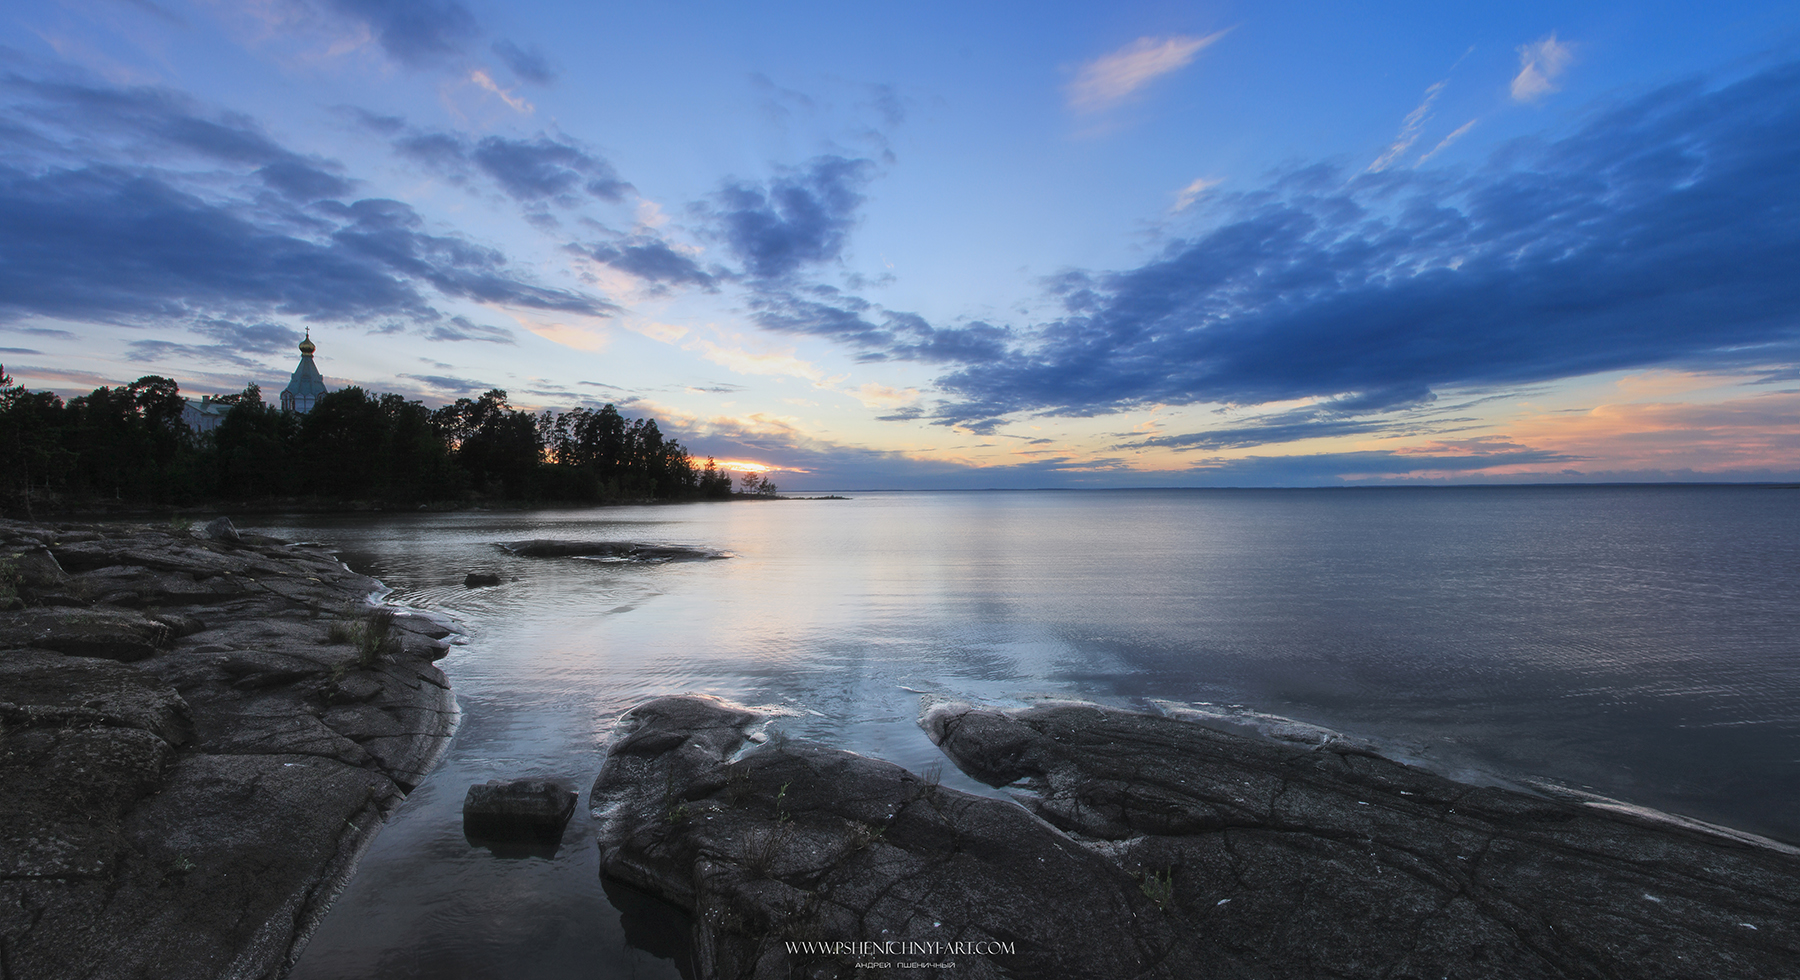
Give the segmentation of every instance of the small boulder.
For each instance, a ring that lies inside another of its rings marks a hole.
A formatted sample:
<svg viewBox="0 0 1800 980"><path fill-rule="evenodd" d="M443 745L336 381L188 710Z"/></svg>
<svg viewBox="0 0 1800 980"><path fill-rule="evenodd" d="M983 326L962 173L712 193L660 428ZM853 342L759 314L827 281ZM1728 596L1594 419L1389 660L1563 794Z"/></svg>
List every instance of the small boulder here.
<svg viewBox="0 0 1800 980"><path fill-rule="evenodd" d="M525 779L508 782L494 781L472 785L466 796L463 809L465 834L470 838L554 843L560 840L564 828L572 815L578 794L573 790L546 780Z"/></svg>
<svg viewBox="0 0 1800 980"><path fill-rule="evenodd" d="M489 572L471 572L466 575L464 583L465 587L472 588L487 586L498 586L501 582L500 574Z"/></svg>
<svg viewBox="0 0 1800 980"><path fill-rule="evenodd" d="M40 546L12 555L0 555L0 561L10 561L17 576L17 584L32 589L43 590L54 589L67 585L71 579L49 551Z"/></svg>
<svg viewBox="0 0 1800 980"><path fill-rule="evenodd" d="M227 517L219 517L200 526L196 530L196 536L210 540L233 542L238 542L242 539L240 533Z"/></svg>

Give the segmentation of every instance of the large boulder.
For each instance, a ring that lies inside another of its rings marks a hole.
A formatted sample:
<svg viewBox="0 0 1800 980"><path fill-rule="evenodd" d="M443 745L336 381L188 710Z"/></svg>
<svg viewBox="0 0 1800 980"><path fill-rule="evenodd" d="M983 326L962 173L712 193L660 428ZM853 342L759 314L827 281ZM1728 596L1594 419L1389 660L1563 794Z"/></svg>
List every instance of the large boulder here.
<svg viewBox="0 0 1800 980"><path fill-rule="evenodd" d="M698 975L729 978L850 977L857 961L953 965L958 977L1101 977L1157 975L1159 953L1172 947L1176 927L1125 869L1008 802L955 791L892 764L798 740L779 739L741 755L761 717L706 698L660 698L634 709L625 720L631 731L614 746L592 792L604 873L687 909L694 918L694 958Z"/></svg>

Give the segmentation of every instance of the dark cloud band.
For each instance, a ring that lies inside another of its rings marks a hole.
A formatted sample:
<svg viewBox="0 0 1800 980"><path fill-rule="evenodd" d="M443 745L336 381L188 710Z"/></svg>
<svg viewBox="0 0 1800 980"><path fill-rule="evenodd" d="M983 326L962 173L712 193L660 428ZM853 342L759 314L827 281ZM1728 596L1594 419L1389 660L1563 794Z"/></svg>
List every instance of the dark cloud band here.
<svg viewBox="0 0 1800 980"><path fill-rule="evenodd" d="M1714 90L1691 82L1612 105L1560 140L1516 143L1474 173L1392 172L1351 176L1325 165L1290 172L1266 189L1224 198L1215 227L1138 268L1111 274L1071 274L1053 284L1068 314L1027 333L1001 356L972 359L939 382L955 399L943 412L952 421L984 421L1023 411L1083 415L1155 403L1263 403L1277 400L1537 382L1647 365L1757 364L1800 334L1800 182L1800 66L1786 65ZM1220 433L1216 446L1256 438L1248 433Z"/></svg>

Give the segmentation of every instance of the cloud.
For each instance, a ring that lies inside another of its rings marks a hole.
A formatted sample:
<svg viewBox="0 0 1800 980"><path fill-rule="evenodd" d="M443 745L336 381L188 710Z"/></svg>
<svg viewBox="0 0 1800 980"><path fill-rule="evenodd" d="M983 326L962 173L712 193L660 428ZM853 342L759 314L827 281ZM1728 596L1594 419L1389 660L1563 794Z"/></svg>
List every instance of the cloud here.
<svg viewBox="0 0 1800 980"><path fill-rule="evenodd" d="M1785 218L1800 208L1791 162L1800 154L1800 66L1790 63L1715 89L1690 80L1603 107L1561 140L1524 141L1503 149L1487 167L1464 174L1393 170L1350 176L1332 165L1300 166L1261 189L1226 196L1218 223L1204 234L1174 242L1152 262L1116 274L1073 271L1050 284L1067 314L1017 333L998 356L969 361L937 382L951 399L938 410L940 420L978 427L1019 412L1088 415L1153 404L1252 404L1395 391L1497 388L1645 366L1781 366L1800 357L1800 226Z"/></svg>
<svg viewBox="0 0 1800 980"><path fill-rule="evenodd" d="M1145 37L1083 65L1066 90L1069 107L1079 112L1095 112L1117 105L1157 77L1176 71L1190 63L1198 53L1229 33L1228 29L1202 37L1178 36L1159 38Z"/></svg>
<svg viewBox="0 0 1800 980"><path fill-rule="evenodd" d="M710 205L700 205L698 211L712 222L732 255L743 263L751 276L767 279L787 277L807 265L833 261L841 254L863 198L861 191L874 166L866 160L823 155L812 160L806 168L777 177L763 185L732 181L719 191Z"/></svg>
<svg viewBox="0 0 1800 980"><path fill-rule="evenodd" d="M1206 191L1223 183L1223 178L1197 178L1179 192L1172 210L1176 212L1184 211L1189 207Z"/></svg>
<svg viewBox="0 0 1800 980"><path fill-rule="evenodd" d="M1447 83L1441 80L1428 87L1423 100L1404 120L1401 128L1395 139L1383 154L1369 165L1365 172L1376 173L1385 170L1406 153L1418 139L1425 123L1430 117L1430 108Z"/></svg>
<svg viewBox="0 0 1800 980"><path fill-rule="evenodd" d="M472 141L458 134L442 132L418 132L401 137L393 143L398 153L430 166L459 183L465 183L473 172L484 174L515 200L532 206L551 202L568 209L581 205L583 194L608 202L619 202L632 185L622 181L611 164L569 139L541 134L526 141L491 135Z"/></svg>
<svg viewBox="0 0 1800 980"><path fill-rule="evenodd" d="M716 277L704 271L692 257L677 250L662 240L651 236L632 236L619 241L583 246L569 246L572 251L641 279L660 284L694 285L709 290L716 289Z"/></svg>
<svg viewBox="0 0 1800 980"><path fill-rule="evenodd" d="M470 71L468 78L472 83L494 95L510 108L523 115L529 115L535 112L535 106L521 97L513 96L512 90L501 88L486 69L478 68Z"/></svg>
<svg viewBox="0 0 1800 980"><path fill-rule="evenodd" d="M1670 403L1604 404L1580 413L1545 413L1529 416L1507 426L1513 438L1561 451L1603 458L1612 466L1630 469L1737 471L1764 469L1792 469L1800 455L1800 392L1786 391L1710 403Z"/></svg>
<svg viewBox="0 0 1800 980"><path fill-rule="evenodd" d="M546 86L555 83L556 75L547 57L539 46L529 43L521 46L503 38L493 43L490 49L520 80Z"/></svg>
<svg viewBox="0 0 1800 980"><path fill-rule="evenodd" d="M293 354L303 337L302 333L286 326L266 322L244 323L227 320L210 319L197 322L190 327L193 332L211 338L218 344L242 352L266 354Z"/></svg>
<svg viewBox="0 0 1800 980"><path fill-rule="evenodd" d="M321 169L289 160L281 160L265 165L255 173L270 188L295 201L309 202L325 198L344 197L352 191L352 183Z"/></svg>
<svg viewBox="0 0 1800 980"><path fill-rule="evenodd" d="M1535 472L1534 480L1543 481L1546 475L1561 475L1556 471L1588 461L1584 457L1505 444L1487 445L1472 443L1419 452L1399 452L1375 450L1273 457L1253 456L1205 461L1188 470L1162 474L1164 481L1192 485L1277 487L1383 483L1403 481L1460 482L1491 482L1497 474L1526 469Z"/></svg>
<svg viewBox="0 0 1800 980"><path fill-rule="evenodd" d="M348 116L355 123L373 132L388 136L396 136L404 130L406 125L403 117L378 114L359 107L346 105L336 107L336 111Z"/></svg>
<svg viewBox="0 0 1800 980"><path fill-rule="evenodd" d="M1520 71L1510 85L1511 97L1517 102L1534 102L1559 89L1557 81L1573 61L1574 45L1559 41L1553 32L1538 41L1519 47Z"/></svg>
<svg viewBox="0 0 1800 980"><path fill-rule="evenodd" d="M433 324L425 331L426 339L451 342L478 341L511 345L517 345L513 331L505 328L475 323L462 316L456 316L444 321Z"/></svg>
<svg viewBox="0 0 1800 980"><path fill-rule="evenodd" d="M148 340L130 342L127 346L127 359L141 362L191 362L197 360L228 364L239 368L258 369L264 367L261 363L223 345L191 345L165 341Z"/></svg>
<svg viewBox="0 0 1800 980"><path fill-rule="evenodd" d="M13 120L1 120L13 142L35 148L41 158L78 160L93 154L113 154L126 159L156 159L164 168L188 162L255 167L254 176L269 189L299 203L348 194L353 186L335 162L292 152L276 142L254 120L239 113L211 109L178 92L152 87L119 88L37 80L13 75L0 80L0 89L16 93L20 100L12 106Z"/></svg>
<svg viewBox="0 0 1800 980"><path fill-rule="evenodd" d="M371 35L391 58L407 67L418 68L434 66L462 53L464 44L480 34L479 26L470 11L455 0L318 0L326 9L367 28Z"/></svg>
<svg viewBox="0 0 1800 980"><path fill-rule="evenodd" d="M894 86L884 83L867 85L868 99L864 105L874 110L889 128L900 126L906 118L906 110L904 101Z"/></svg>
<svg viewBox="0 0 1800 980"><path fill-rule="evenodd" d="M1439 432L1452 425L1472 421L1467 418L1427 418L1415 411L1437 400L1433 392L1416 390L1377 392L1345 398L1331 399L1309 406L1248 418L1225 427L1170 435L1156 435L1117 445L1115 449L1171 448L1179 452L1200 451L1221 451L1323 438L1365 435L1397 436Z"/></svg>
<svg viewBox="0 0 1800 980"><path fill-rule="evenodd" d="M217 319L202 319L187 325L191 332L213 340L212 344L197 345L158 340L131 341L127 346L129 359L136 361L210 361L254 370L264 368L263 362L246 355L257 354L269 355L294 354L303 334L291 328L267 322L246 323Z"/></svg>
<svg viewBox="0 0 1800 980"><path fill-rule="evenodd" d="M918 399L920 391L910 388L901 389L872 382L868 382L854 389L845 389L844 393L860 401L865 407L873 409L900 409Z"/></svg>
<svg viewBox="0 0 1800 980"><path fill-rule="evenodd" d="M817 286L804 290L763 289L748 298L753 320L764 329L785 333L826 337L863 350L862 361L903 360L934 362L988 361L1002 356L1009 332L980 321L953 328L934 327L917 314L886 310L860 298Z"/></svg>
<svg viewBox="0 0 1800 980"><path fill-rule="evenodd" d="M1446 136L1430 150L1419 157L1414 166L1420 166L1447 149L1472 129L1477 123L1478 119L1471 119Z"/></svg>
<svg viewBox="0 0 1800 980"><path fill-rule="evenodd" d="M458 395L466 395L489 390L496 387L485 382L452 376L432 375L401 374L399 377L420 382L437 392L446 392L453 396Z"/></svg>
<svg viewBox="0 0 1800 980"><path fill-rule="evenodd" d="M208 109L175 92L40 83L12 76L0 82L20 98L0 110L0 122L27 136L0 167L0 320L39 315L63 319L166 324L211 320L248 321L280 315L320 320L394 316L427 324L442 319L430 294L488 303L601 315L612 308L594 297L533 284L512 270L504 254L455 236L427 234L417 213L401 202L373 199L346 201L332 197L356 186L335 162L304 157L281 146L245 117Z"/></svg>
<svg viewBox="0 0 1800 980"><path fill-rule="evenodd" d="M817 384L825 382L824 373L814 365L799 358L792 351L756 353L733 347L727 347L705 340L696 340L684 345L685 349L697 352L705 359L740 374L795 377Z"/></svg>

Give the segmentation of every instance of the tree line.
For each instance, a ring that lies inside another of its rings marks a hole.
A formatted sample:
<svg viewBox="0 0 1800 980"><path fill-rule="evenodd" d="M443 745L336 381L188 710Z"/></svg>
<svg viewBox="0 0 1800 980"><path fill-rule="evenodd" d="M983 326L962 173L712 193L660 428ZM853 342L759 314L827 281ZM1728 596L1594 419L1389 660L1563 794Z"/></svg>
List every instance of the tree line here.
<svg viewBox="0 0 1800 980"><path fill-rule="evenodd" d="M155 375L69 399L15 385L0 366L0 508L10 515L33 517L33 512L116 505L181 505L215 500L250 501L296 498L395 505L492 501L591 503L731 497L731 478L710 459L701 468L677 440L663 437L654 419L626 418L611 405L533 414L513 407L499 388L434 409L396 394L376 394L354 386L325 394L304 415L266 403L256 385L213 400L229 406L217 427L197 433L182 420L185 403L175 381ZM772 495L774 487L763 478L753 488Z"/></svg>

